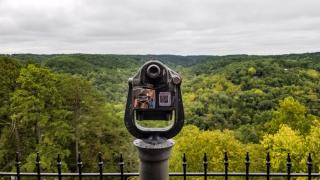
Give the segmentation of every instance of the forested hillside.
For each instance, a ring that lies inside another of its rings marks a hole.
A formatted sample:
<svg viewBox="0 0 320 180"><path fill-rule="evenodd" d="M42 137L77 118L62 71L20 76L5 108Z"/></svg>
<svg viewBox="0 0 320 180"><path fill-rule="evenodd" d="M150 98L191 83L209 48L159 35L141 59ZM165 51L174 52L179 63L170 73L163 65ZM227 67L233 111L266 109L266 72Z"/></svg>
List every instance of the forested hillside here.
<svg viewBox="0 0 320 180"><path fill-rule="evenodd" d="M270 151L273 162L272 170L285 171L285 158L289 151L292 155L294 171L304 171L306 158L309 152L314 156L315 170L319 171L320 161L320 77L320 53L310 53L273 56L232 55L228 56L185 56L163 55L94 55L82 54L48 55L18 54L0 56L0 171L10 171L14 169L14 158L16 150L21 153L23 171L33 171L36 152L41 154L43 171L55 171L57 154L60 153L64 163L64 171L76 171L76 154L81 151L85 171L96 171L96 154L101 151L106 162L105 171L117 171L116 163L120 152L125 152L126 170L130 171L137 170L137 155L132 144L133 139L127 132L122 121L127 90L127 81L145 61L157 58L182 74L183 80L183 94L186 118L186 125L182 132L178 135L170 164L171 171L181 171L181 158L184 151L189 159L189 171L201 171L202 165L191 162L201 162L205 151L209 156L210 170L223 170L222 161L224 150L230 153L230 171L244 170L236 164L243 164L246 151L251 152L252 162L252 169L258 171L263 170L265 161L265 153Z"/></svg>

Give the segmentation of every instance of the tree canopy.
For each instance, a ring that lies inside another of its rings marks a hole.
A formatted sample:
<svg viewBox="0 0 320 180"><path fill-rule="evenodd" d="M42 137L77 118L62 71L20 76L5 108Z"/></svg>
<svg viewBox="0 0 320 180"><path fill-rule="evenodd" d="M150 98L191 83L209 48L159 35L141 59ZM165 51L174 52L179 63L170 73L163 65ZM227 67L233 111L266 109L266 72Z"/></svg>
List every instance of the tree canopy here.
<svg viewBox="0 0 320 180"><path fill-rule="evenodd" d="M21 152L22 170L33 171L36 152L40 152L43 171L56 171L55 160L58 153L62 156L65 171L76 172L77 153L81 153L86 171L96 170L96 155L101 151L106 164L105 171L117 171L116 163L120 152L124 153L127 171L137 170L138 166L136 151L132 144L133 137L128 134L123 123L123 119L127 90L127 81L145 61L157 58L182 74L183 80L182 87L185 112L185 126L182 132L175 138L176 142L170 162L171 171L180 171L183 152L187 155L189 171L202 171L202 165L194 162L201 162L205 152L209 159L209 170L223 170L223 152L228 151L231 171L244 171L242 164L248 151L252 161L251 169L255 171L264 171L266 153L270 152L273 171L285 171L285 160L288 152L292 155L294 171L300 172L304 170L307 156L309 152L314 156L314 162L318 164L315 170L319 170L320 157L317 157L320 150L319 138L320 100L320 53L308 53L271 56L232 55L228 56L184 56L162 55L126 55L62 54L44 55L24 54L0 55L0 171L10 171L14 169L14 158L16 150Z"/></svg>

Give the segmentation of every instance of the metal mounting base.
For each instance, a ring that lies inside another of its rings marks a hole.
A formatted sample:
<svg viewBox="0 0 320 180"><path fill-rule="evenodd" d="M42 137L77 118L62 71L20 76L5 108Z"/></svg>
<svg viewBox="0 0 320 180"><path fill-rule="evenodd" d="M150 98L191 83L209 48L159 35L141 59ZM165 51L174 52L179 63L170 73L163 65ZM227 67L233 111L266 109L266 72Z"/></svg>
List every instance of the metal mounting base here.
<svg viewBox="0 0 320 180"><path fill-rule="evenodd" d="M169 160L171 150L174 145L174 141L172 139L166 140L160 140L154 141L137 139L133 142L136 147L137 147L139 154L140 162L140 166L139 171L141 180L167 180L169 179L168 168L168 158Z"/></svg>

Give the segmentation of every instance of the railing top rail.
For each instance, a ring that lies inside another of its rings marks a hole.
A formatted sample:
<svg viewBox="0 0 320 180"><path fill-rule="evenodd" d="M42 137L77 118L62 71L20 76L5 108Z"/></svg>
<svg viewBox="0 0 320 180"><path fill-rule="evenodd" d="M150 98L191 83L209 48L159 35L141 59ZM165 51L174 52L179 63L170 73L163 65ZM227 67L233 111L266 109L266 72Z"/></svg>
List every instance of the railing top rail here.
<svg viewBox="0 0 320 180"><path fill-rule="evenodd" d="M283 177L288 176L288 173L279 172L277 173L271 173L268 175L275 177ZM225 172L207 172L207 176L225 176ZM246 172L230 172L229 171L228 176L246 176ZM251 172L250 171L249 176L267 176L267 172ZM37 172L22 172L21 171L20 176L38 176ZM307 177L309 173L291 173L290 176L295 177ZM205 174L202 172L187 172L186 175L189 176L202 176ZM0 172L0 176L16 176L16 172ZM139 176L139 172L126 172L128 173L123 173L123 176ZM184 176L183 172L171 172L170 171L169 176ZM102 173L102 176L121 176L121 173ZM59 174L57 173L51 173L41 172L41 176L56 176ZM82 173L82 176L100 176L100 173L96 172L98 173ZM61 173L61 176L77 176L80 174L76 173ZM320 173L311 173L312 178L313 177L320 177Z"/></svg>

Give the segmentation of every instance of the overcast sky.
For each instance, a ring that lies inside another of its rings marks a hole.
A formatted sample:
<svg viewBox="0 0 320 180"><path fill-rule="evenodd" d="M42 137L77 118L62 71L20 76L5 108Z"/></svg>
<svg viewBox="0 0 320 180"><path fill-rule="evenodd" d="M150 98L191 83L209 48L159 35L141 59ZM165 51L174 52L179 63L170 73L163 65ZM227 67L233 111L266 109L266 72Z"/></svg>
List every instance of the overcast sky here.
<svg viewBox="0 0 320 180"><path fill-rule="evenodd" d="M213 55L236 54L276 54L310 52L320 51L320 0L156 0L27 0L0 0L0 53L92 53L115 54L170 54L193 55L202 54Z"/></svg>

